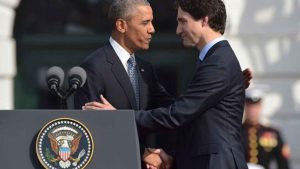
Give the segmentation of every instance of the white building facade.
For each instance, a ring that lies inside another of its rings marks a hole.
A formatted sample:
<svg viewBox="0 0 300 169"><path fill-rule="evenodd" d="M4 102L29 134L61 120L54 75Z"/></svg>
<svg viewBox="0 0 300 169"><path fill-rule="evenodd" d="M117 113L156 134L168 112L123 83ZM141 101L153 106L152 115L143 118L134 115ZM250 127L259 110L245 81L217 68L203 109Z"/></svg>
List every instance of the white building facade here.
<svg viewBox="0 0 300 169"><path fill-rule="evenodd" d="M13 28L15 15L15 8L18 4L20 0L0 0L0 109L14 109L14 78L16 74L16 54L15 41L12 36L13 32Z"/></svg>

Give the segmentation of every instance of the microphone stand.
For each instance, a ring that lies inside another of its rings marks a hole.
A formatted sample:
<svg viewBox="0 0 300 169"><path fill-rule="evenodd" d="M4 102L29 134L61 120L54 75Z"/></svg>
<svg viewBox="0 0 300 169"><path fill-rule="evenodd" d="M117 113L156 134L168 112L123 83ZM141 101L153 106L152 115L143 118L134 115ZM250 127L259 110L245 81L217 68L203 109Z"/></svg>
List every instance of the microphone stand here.
<svg viewBox="0 0 300 169"><path fill-rule="evenodd" d="M68 109L67 101L67 97L64 95L59 96L60 98L60 108L63 109Z"/></svg>
<svg viewBox="0 0 300 169"><path fill-rule="evenodd" d="M76 90L72 87L65 92L60 89L58 89L55 87L53 88L51 88L53 93L57 95L60 99L60 109L68 109L67 100Z"/></svg>

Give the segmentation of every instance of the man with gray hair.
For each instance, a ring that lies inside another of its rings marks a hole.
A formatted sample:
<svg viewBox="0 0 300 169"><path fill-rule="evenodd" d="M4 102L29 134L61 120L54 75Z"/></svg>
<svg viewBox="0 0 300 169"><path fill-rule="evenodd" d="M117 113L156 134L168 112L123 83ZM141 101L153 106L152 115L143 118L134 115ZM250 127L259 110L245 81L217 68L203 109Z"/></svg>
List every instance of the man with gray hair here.
<svg viewBox="0 0 300 169"><path fill-rule="evenodd" d="M112 28L111 36L108 43L87 57L81 65L87 72L87 81L83 87L76 93L74 98L75 108L84 109L96 109L107 100L103 100L104 97L118 109L123 109L146 110L152 108L169 105L173 100L162 85L159 82L151 64L141 59L135 55L136 51L148 49L155 30L152 24L153 19L152 8L147 0L114 0L111 5L109 13L109 17ZM140 143L145 145L150 146L145 139L140 139Z"/></svg>
<svg viewBox="0 0 300 169"><path fill-rule="evenodd" d="M87 71L88 77L87 82L75 95L75 108L81 108L91 101L101 101L100 95L104 96L104 97L117 108L122 109L133 109L137 110L142 109L148 109L158 104L160 105L170 103L170 97L164 88L158 81L151 64L134 55L136 51L149 49L149 45L155 30L152 24L153 17L152 12L152 8L147 0L114 0L109 11L109 17L112 27L112 32L108 43L101 48L97 50L85 59L81 66ZM93 102L97 108L99 102Z"/></svg>

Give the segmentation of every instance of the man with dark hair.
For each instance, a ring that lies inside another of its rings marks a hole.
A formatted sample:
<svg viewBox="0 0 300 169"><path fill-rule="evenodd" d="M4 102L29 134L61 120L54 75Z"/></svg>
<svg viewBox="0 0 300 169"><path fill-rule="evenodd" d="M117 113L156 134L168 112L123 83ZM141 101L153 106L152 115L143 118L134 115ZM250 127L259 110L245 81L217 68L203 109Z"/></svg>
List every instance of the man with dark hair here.
<svg viewBox="0 0 300 169"><path fill-rule="evenodd" d="M224 40L222 36L225 30L226 18L226 11L225 6L222 0L177 0L178 10L177 20L178 24L176 33L183 39L184 46L189 47L196 47L200 52L195 74L185 93L178 98L173 104L166 108L162 108L146 111L136 111L136 120L141 133L157 131L168 129L178 129L178 137L176 151L174 158L178 169L194 169L198 168L221 169L246 169L247 167L241 142L241 132L244 101L244 94L243 75L238 61L228 42ZM160 150L161 157L165 164L170 163L172 158ZM171 165L164 165L168 167Z"/></svg>

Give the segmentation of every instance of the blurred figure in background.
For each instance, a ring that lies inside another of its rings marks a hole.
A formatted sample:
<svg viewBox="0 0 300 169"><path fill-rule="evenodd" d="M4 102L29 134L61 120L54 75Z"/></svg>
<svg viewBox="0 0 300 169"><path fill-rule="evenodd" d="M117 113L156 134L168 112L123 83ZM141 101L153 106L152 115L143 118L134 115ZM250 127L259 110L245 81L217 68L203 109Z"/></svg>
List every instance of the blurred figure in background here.
<svg viewBox="0 0 300 169"><path fill-rule="evenodd" d="M269 169L272 161L275 160L277 164L277 169L288 169L289 167L288 161L290 153L289 147L285 144L279 131L273 127L265 126L260 123L260 114L262 110L262 105L263 91L257 88L249 88L246 92L245 117L245 121L243 125L243 130L242 134L243 138L242 140L246 151L246 158L248 163L253 164L257 164L262 165L265 169Z"/></svg>
<svg viewBox="0 0 300 169"><path fill-rule="evenodd" d="M249 163L248 164L248 169L266 169L262 166L257 164Z"/></svg>

